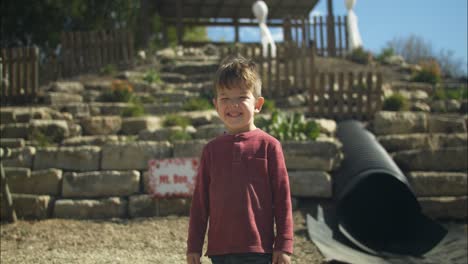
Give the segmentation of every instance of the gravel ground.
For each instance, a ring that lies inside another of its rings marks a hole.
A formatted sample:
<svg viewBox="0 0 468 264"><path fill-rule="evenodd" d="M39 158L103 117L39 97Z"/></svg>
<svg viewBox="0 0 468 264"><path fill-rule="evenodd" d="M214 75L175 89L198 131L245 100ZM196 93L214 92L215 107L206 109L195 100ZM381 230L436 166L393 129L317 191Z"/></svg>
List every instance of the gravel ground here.
<svg viewBox="0 0 468 264"><path fill-rule="evenodd" d="M1 224L1 248L0 259L2 264L13 263L32 263L36 264L47 263L147 263L185 263L186 238L188 226L188 217L170 216L166 217L131 219L99 220L75 220L53 219L38 221L19 221L13 224ZM292 258L292 263L303 264L311 264L322 263L323 257L313 243L309 240L306 227L304 212L294 211L295 233L295 253ZM211 263L208 258L202 257L202 263Z"/></svg>

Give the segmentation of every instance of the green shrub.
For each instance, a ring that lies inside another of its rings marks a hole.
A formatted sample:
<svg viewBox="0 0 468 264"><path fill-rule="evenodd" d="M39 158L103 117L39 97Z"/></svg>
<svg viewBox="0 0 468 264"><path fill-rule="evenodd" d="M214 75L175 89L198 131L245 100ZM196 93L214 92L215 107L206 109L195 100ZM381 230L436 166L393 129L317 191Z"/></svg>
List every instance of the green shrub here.
<svg viewBox="0 0 468 264"><path fill-rule="evenodd" d="M191 125L191 119L187 117L174 114L172 114L166 116L163 122L163 126L168 127L175 126L179 126L183 128L187 127L187 126Z"/></svg>
<svg viewBox="0 0 468 264"><path fill-rule="evenodd" d="M256 122L259 128L261 128L279 140L293 140L298 141L315 140L319 136L320 130L320 126L314 121L306 120L303 114L298 113L288 114L282 113L278 111L274 111L271 115L271 119L266 119L262 117L258 118Z"/></svg>
<svg viewBox="0 0 468 264"><path fill-rule="evenodd" d="M266 98L262 107L262 112L271 113L275 111L276 110L276 106L275 101L271 100L268 100Z"/></svg>
<svg viewBox="0 0 468 264"><path fill-rule="evenodd" d="M138 117L143 116L145 115L145 111L143 105L139 99L134 97L135 98L132 98L130 102L130 106L129 106L122 111L121 116L126 117Z"/></svg>
<svg viewBox="0 0 468 264"><path fill-rule="evenodd" d="M391 57L395 55L393 48L383 48L381 52L376 58L376 60L382 63L384 63L386 59Z"/></svg>
<svg viewBox="0 0 468 264"><path fill-rule="evenodd" d="M183 106L183 110L188 111L204 110L213 109L213 105L212 104L208 99L202 98L190 98Z"/></svg>
<svg viewBox="0 0 468 264"><path fill-rule="evenodd" d="M433 100L442 100L451 99L460 100L464 100L468 99L468 88L464 87L454 88L445 88L439 87L437 88L436 88L432 97Z"/></svg>
<svg viewBox="0 0 468 264"><path fill-rule="evenodd" d="M418 64L421 66L421 70L413 74L411 81L418 82L423 82L427 83L436 84L440 82L441 78L441 70L439 64L434 60L426 60L428 61L423 61Z"/></svg>
<svg viewBox="0 0 468 264"><path fill-rule="evenodd" d="M54 136L48 135L37 129L34 129L29 136L31 140L32 141L36 142L37 146L42 147L48 147L53 145L54 140Z"/></svg>
<svg viewBox="0 0 468 264"><path fill-rule="evenodd" d="M103 75L115 75L117 73L117 69L116 65L112 64L107 64L107 65L103 67L98 71Z"/></svg>
<svg viewBox="0 0 468 264"><path fill-rule="evenodd" d="M168 139L171 143L172 142L179 140L189 140L193 139L190 133L189 133L185 130L181 130L183 131L176 131L172 133L171 134Z"/></svg>
<svg viewBox="0 0 468 264"><path fill-rule="evenodd" d="M361 64L369 64L372 60L372 54L368 51L365 50L361 47L354 49L351 53L346 56L348 60Z"/></svg>
<svg viewBox="0 0 468 264"><path fill-rule="evenodd" d="M100 101L109 102L128 102L132 99L133 95L133 88L129 82L124 80L114 80L111 85L111 89L104 92L100 97Z"/></svg>
<svg viewBox="0 0 468 264"><path fill-rule="evenodd" d="M390 111L405 111L409 109L409 103L407 99L403 96L400 94L396 93L386 98L385 99L383 103L383 110Z"/></svg>
<svg viewBox="0 0 468 264"><path fill-rule="evenodd" d="M155 103L157 100L153 96L149 95L143 95L138 97L140 101L144 104L148 104Z"/></svg>
<svg viewBox="0 0 468 264"><path fill-rule="evenodd" d="M162 82L160 76L158 72L152 69L148 71L147 71L143 77L143 80L148 83L153 84L151 83L156 83L158 84Z"/></svg>

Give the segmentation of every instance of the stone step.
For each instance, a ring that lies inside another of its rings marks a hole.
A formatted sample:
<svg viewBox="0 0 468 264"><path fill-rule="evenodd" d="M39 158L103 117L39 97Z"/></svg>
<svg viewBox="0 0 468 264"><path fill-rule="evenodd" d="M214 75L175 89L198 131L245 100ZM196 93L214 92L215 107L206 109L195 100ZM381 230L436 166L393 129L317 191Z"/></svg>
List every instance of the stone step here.
<svg viewBox="0 0 468 264"><path fill-rule="evenodd" d="M177 84L186 83L193 83L204 82L212 80L213 76L213 73L207 74L203 74L191 75L189 76L177 73L166 72L162 72L164 73L161 73L161 80L167 83L173 83Z"/></svg>
<svg viewBox="0 0 468 264"><path fill-rule="evenodd" d="M53 217L58 218L81 219L98 219L121 218L127 217L128 213L128 203L126 200L119 197L110 197L112 198L92 199L80 199L76 200L68 199L58 199L55 203L53 213Z"/></svg>
<svg viewBox="0 0 468 264"><path fill-rule="evenodd" d="M30 219L39 220L49 218L51 217L55 199L51 196L45 195L19 194L12 193L12 197L16 214L19 219ZM6 219L6 209L3 205L3 201L4 197L0 196L0 202L1 206L0 215L0 219Z"/></svg>
<svg viewBox="0 0 468 264"><path fill-rule="evenodd" d="M446 171L461 172L465 172L468 168L468 150L466 146L464 147L457 147L438 149L420 149L400 151L392 154L393 159L400 168L405 171L438 171L442 172Z"/></svg>
<svg viewBox="0 0 468 264"><path fill-rule="evenodd" d="M439 197L425 197L417 198L422 208L422 212L430 217L435 219L448 220L466 220L468 212L467 209L468 205L467 200L467 195L461 196L453 197L455 196Z"/></svg>
<svg viewBox="0 0 468 264"><path fill-rule="evenodd" d="M191 199L185 198L160 198L156 199L147 194L137 195L130 196L129 201L129 216L133 218L138 217L168 216L171 215L181 215L188 216L190 211Z"/></svg>
<svg viewBox="0 0 468 264"><path fill-rule="evenodd" d="M324 171L304 170L299 171L289 171L289 176L291 195L298 197L305 197L332 198L332 178L330 174Z"/></svg>
<svg viewBox="0 0 468 264"><path fill-rule="evenodd" d="M161 70L161 72L165 72L176 73L186 75L193 75L211 73L215 73L218 67L218 63L196 62L179 62L173 65L164 65Z"/></svg>
<svg viewBox="0 0 468 264"><path fill-rule="evenodd" d="M420 90L424 91L429 94L429 95L433 93L433 89L434 89L432 84L427 83L409 82L394 81L390 83L392 88L392 90L398 91L399 90L410 90L408 91L415 90Z"/></svg>
<svg viewBox="0 0 468 264"><path fill-rule="evenodd" d="M9 190L13 193L28 194L41 195L60 196L62 192L62 171L57 169L49 169L34 171L32 171L28 168L9 167L5 167L5 174L8 180Z"/></svg>
<svg viewBox="0 0 468 264"><path fill-rule="evenodd" d="M467 185L467 181L468 177L466 172L446 172L424 171L410 171L406 175L417 197L432 197L449 196L462 196L467 195L468 186Z"/></svg>
<svg viewBox="0 0 468 264"><path fill-rule="evenodd" d="M3 138L3 134L1 139L0 137L0 147L5 148L20 148L25 147L25 143L26 141L22 138Z"/></svg>
<svg viewBox="0 0 468 264"><path fill-rule="evenodd" d="M424 149L428 148L437 149L442 148L455 147L466 146L468 141L467 134L465 133L456 133L452 134L438 133L416 133L412 134L398 134L382 136L378 136L377 139L382 146L389 152L395 152L404 150L417 149Z"/></svg>

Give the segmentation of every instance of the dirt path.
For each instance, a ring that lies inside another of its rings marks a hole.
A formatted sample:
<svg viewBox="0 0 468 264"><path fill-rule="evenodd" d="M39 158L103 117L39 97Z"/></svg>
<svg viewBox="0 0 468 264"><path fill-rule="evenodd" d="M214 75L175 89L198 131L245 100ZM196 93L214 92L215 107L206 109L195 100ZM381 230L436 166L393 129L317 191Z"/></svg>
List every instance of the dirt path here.
<svg viewBox="0 0 468 264"><path fill-rule="evenodd" d="M185 263L186 235L188 224L188 217L170 217L131 219L122 219L99 221L85 221L54 219L33 222L21 221L14 224L1 224L1 251L0 258L2 264L13 263L32 263L36 264L47 263L136 263ZM299 211L294 211L295 229L295 254L292 259L295 264L315 264L322 263L323 258L315 246L308 238L304 215ZM205 256L201 263L211 263Z"/></svg>

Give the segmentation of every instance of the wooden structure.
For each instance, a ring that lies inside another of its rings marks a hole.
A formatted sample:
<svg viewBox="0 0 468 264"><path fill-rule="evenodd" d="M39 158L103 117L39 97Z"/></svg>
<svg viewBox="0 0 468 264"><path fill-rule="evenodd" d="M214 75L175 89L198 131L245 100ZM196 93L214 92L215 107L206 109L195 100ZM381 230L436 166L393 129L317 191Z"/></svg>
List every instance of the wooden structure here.
<svg viewBox="0 0 468 264"><path fill-rule="evenodd" d="M8 221L12 222L16 222L17 220L16 212L14 206L12 197L10 192L6 175L3 167L2 160L4 158L8 158L10 155L11 151L7 148L0 148L0 165L1 187L1 192L3 199L2 198L3 205L1 206L5 206L6 211L7 215L6 216Z"/></svg>
<svg viewBox="0 0 468 264"><path fill-rule="evenodd" d="M268 97L279 101L284 100L287 96L307 91L306 87L311 86L314 68L314 49L305 45L299 46L291 42L277 45L277 53L275 59L271 55L271 48L268 46L267 58L262 56L263 53L261 44L254 44L231 47L221 47L221 58L231 54L240 54L253 60L257 63L258 68L262 81L262 93Z"/></svg>
<svg viewBox="0 0 468 264"><path fill-rule="evenodd" d="M157 9L165 28L169 25L175 25L177 31L178 43L183 43L183 31L185 26L233 26L235 29L235 42L239 42L239 27L244 26L258 26L257 22L254 18L252 11L252 5L256 0L173 0L157 0ZM319 0L265 0L269 10L267 24L270 26L283 26L283 19L292 18L304 18L308 17L310 12Z"/></svg>
<svg viewBox="0 0 468 264"><path fill-rule="evenodd" d="M39 54L38 48L34 47L26 47L22 48L1 49L1 74L0 78L1 84L0 88L1 90L1 95L0 99L2 104L11 103L25 103L32 102L36 97L39 84L38 68L39 62L38 54Z"/></svg>
<svg viewBox="0 0 468 264"><path fill-rule="evenodd" d="M382 84L382 73L369 71L356 73L352 72L322 72L314 73L314 81L310 87L309 94L309 111L312 116L328 118L339 120L353 119L360 120L370 120L377 111L381 109L383 101Z"/></svg>
<svg viewBox="0 0 468 264"><path fill-rule="evenodd" d="M113 65L117 67L128 67L133 65L134 47L133 34L125 30L111 30L109 31L79 32L64 32L61 37L62 51L62 62L61 73L62 77L69 77L80 73L93 72L99 72L101 68L109 65Z"/></svg>

